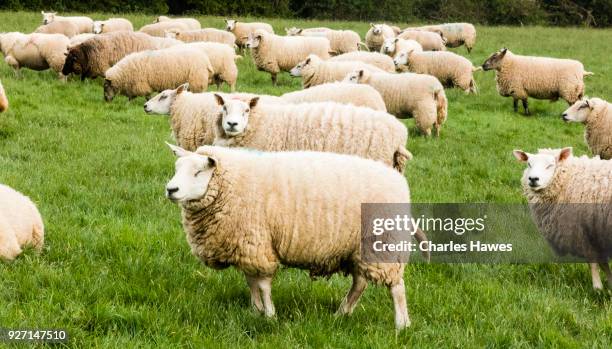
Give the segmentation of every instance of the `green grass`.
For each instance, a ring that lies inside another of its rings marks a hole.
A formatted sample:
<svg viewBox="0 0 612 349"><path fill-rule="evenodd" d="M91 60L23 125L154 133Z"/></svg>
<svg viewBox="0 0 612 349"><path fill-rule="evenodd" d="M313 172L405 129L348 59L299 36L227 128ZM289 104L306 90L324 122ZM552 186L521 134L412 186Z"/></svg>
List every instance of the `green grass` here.
<svg viewBox="0 0 612 349"><path fill-rule="evenodd" d="M283 269L275 278L273 296L277 309L277 320L268 321L250 311L246 282L236 270L216 271L204 268L190 253L181 225L179 209L163 197L164 185L173 174L173 158L163 142L171 140L168 118L143 114L143 98L130 102L121 96L109 104L104 103L101 82L72 79L66 85L58 81L54 73L25 71L19 80L5 64L0 64L0 74L11 103L10 111L0 116L0 180L30 196L38 205L46 224L46 247L41 255L28 251L13 263L0 263L0 327L67 328L72 339L66 346L111 348L140 347L369 347L608 347L612 341L612 303L609 295L592 292L587 265L433 265L409 264L405 277L413 326L397 336L393 330L392 303L385 288L369 287L351 318L334 318L333 313L350 285L350 279L334 275L330 280L310 281L305 271ZM449 117L440 139L427 139L416 135L413 120L404 121L410 130L409 148L415 156L407 171L414 202L524 202L518 183L523 167L512 158L511 150L518 147L532 152L539 147L573 146L576 154L588 154L581 125L563 123L559 116L566 104L531 100L532 118L512 112L512 101L497 95L492 72L475 74L481 93L475 97L455 90L448 91ZM492 52L505 45L517 53L580 59L596 75L587 79L587 94L612 99L608 83L612 67L610 56L611 30L566 29L535 27L478 27L478 44L468 59L479 65ZM283 74L277 88L272 87L268 74L256 71L248 57L239 62L238 90L276 95L301 88L299 81ZM31 31L41 22L39 13L0 13L0 31ZM368 23L269 20L279 33L286 26L327 26L354 29L364 36ZM222 27L222 18L201 17L204 26ZM138 27L154 17L127 15ZM464 47L454 50L465 55ZM94 13L95 18L109 17Z"/></svg>

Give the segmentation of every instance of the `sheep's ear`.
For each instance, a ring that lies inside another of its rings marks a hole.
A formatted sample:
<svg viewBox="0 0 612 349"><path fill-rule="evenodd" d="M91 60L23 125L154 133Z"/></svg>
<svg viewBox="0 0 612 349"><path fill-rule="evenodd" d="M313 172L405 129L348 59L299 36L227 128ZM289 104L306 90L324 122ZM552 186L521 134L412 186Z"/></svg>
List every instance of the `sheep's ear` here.
<svg viewBox="0 0 612 349"><path fill-rule="evenodd" d="M362 69L358 71L358 75L359 77L363 77L364 73L364 70Z"/></svg>
<svg viewBox="0 0 612 349"><path fill-rule="evenodd" d="M370 22L370 27L374 27L376 25L374 23Z"/></svg>
<svg viewBox="0 0 612 349"><path fill-rule="evenodd" d="M586 107L591 108L592 108L592 103L590 102L588 97L584 97L584 102L586 106Z"/></svg>
<svg viewBox="0 0 612 349"><path fill-rule="evenodd" d="M176 89L176 93L178 94L182 94L181 93L189 90L189 83L185 83L181 85Z"/></svg>
<svg viewBox="0 0 612 349"><path fill-rule="evenodd" d="M182 157L187 156L193 154L193 153L182 148L178 146L170 144L171 143L166 142L166 143L170 148L174 154L174 155L178 157Z"/></svg>
<svg viewBox="0 0 612 349"><path fill-rule="evenodd" d="M527 153L521 150L515 150L514 149L513 154L517 160L521 162L525 162L527 161L529 156L528 155Z"/></svg>
<svg viewBox="0 0 612 349"><path fill-rule="evenodd" d="M225 105L225 102L222 96L218 94L215 93L214 95L218 105L222 106Z"/></svg>
<svg viewBox="0 0 612 349"><path fill-rule="evenodd" d="M105 25L105 23L100 23L100 27L103 28Z"/></svg>
<svg viewBox="0 0 612 349"><path fill-rule="evenodd" d="M503 56L504 55L507 53L508 49L504 47L500 52Z"/></svg>
<svg viewBox="0 0 612 349"><path fill-rule="evenodd" d="M396 37L394 40L394 43L397 43L399 40L400 39Z"/></svg>
<svg viewBox="0 0 612 349"><path fill-rule="evenodd" d="M311 61L311 57L308 57L305 62L305 65L308 65Z"/></svg>
<svg viewBox="0 0 612 349"><path fill-rule="evenodd" d="M208 156L208 168L213 168L217 166L217 161L214 157Z"/></svg>
<svg viewBox="0 0 612 349"><path fill-rule="evenodd" d="M558 161L561 162L569 158L572 154L572 147L568 147L561 149L561 150L558 157Z"/></svg>
<svg viewBox="0 0 612 349"><path fill-rule="evenodd" d="M256 97L252 98L249 102L249 108L251 108L251 109L255 107L258 103L259 99L259 97Z"/></svg>
<svg viewBox="0 0 612 349"><path fill-rule="evenodd" d="M304 29L300 29L296 32L299 34L301 34L303 30Z"/></svg>
<svg viewBox="0 0 612 349"><path fill-rule="evenodd" d="M41 11L41 14L44 15L46 13L43 11Z"/></svg>

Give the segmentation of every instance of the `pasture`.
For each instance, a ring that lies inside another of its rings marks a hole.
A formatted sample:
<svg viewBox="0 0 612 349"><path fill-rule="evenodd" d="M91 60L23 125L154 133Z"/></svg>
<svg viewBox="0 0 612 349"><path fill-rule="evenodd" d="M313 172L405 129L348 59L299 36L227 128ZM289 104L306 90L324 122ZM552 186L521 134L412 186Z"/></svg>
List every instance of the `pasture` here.
<svg viewBox="0 0 612 349"><path fill-rule="evenodd" d="M587 265L408 265L405 277L412 327L396 336L393 326L392 304L385 288L369 286L351 318L336 318L333 314L350 285L350 279L337 275L328 280L311 281L305 271L283 269L274 280L273 296L277 311L276 320L266 320L250 309L248 291L242 275L234 270L216 271L205 268L191 255L180 221L180 209L164 197L164 188L174 171L174 157L163 142L171 142L168 117L145 115L142 100L117 97L111 104L103 101L102 80L60 82L55 73L23 70L20 79L2 61L0 75L12 107L0 116L0 181L20 191L37 203L46 224L46 245L41 255L28 251L12 263L0 263L0 328L67 328L71 339L67 347L180 347L195 348L251 346L283 347L608 347L612 341L612 303L609 291L599 294L592 290ZM494 72L476 72L480 95L466 95L460 90L447 90L450 114L439 139L418 136L412 120L404 120L410 131L408 148L415 156L406 171L414 202L524 202L519 181L523 168L510 153L516 147L532 152L538 148L572 146L576 155L588 154L581 125L563 123L559 115L567 106L564 102L530 101L531 117L512 112L512 100L500 97L495 89ZM479 65L493 52L504 46L519 54L575 58L597 75L586 78L586 95L612 99L608 83L612 78L611 50L612 30L532 27L478 27L476 47L469 56L463 47L452 49ZM247 54L239 63L238 91L277 95L302 88L299 80L282 73L278 87L272 87L269 74L257 71ZM40 13L0 13L0 31L32 32L40 23ZM288 26L322 26L356 30L363 37L368 28L368 23L265 19L280 34ZM204 27L223 27L223 18L198 17ZM138 27L152 21L154 16L126 15ZM87 14L95 19L106 19L111 14Z"/></svg>

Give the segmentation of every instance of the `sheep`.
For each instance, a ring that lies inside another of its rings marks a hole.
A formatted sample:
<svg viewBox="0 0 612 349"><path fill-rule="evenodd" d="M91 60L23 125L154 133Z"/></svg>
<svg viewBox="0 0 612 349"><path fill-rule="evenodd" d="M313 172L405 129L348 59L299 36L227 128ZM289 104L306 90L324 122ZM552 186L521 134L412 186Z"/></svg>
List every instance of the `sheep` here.
<svg viewBox="0 0 612 349"><path fill-rule="evenodd" d="M283 94L280 98L289 103L322 102L330 101L347 104L352 104L356 106L367 107L376 110L386 112L386 107L384 101L380 95L375 89L368 85L360 84L351 84L336 82L334 83L326 83L303 90Z"/></svg>
<svg viewBox="0 0 612 349"><path fill-rule="evenodd" d="M612 159L612 105L606 101L599 98L584 98L577 101L562 114L563 120L567 122L579 122L585 124L585 140L593 154L599 156L603 159Z"/></svg>
<svg viewBox="0 0 612 349"><path fill-rule="evenodd" d="M271 34L275 34L272 26L266 23L257 22L245 23L237 21L238 20L225 19L226 26L225 27L226 31L230 32L235 35L236 40L235 43L240 49L244 48L248 40L249 36L253 34L257 30L263 30Z"/></svg>
<svg viewBox="0 0 612 349"><path fill-rule="evenodd" d="M48 24L39 26L34 32L36 33L53 34L62 34L70 38L71 38L79 34L79 29L77 25L72 22L63 20L59 21L56 20Z"/></svg>
<svg viewBox="0 0 612 349"><path fill-rule="evenodd" d="M14 33L3 34L0 39L5 57L6 63L14 69L17 75L19 75L19 70L23 67L39 71L49 69L49 68L57 72L60 78L65 81L65 74L62 74L62 69L70 41L67 37L61 34L43 34L39 33L25 34L18 35Z"/></svg>
<svg viewBox="0 0 612 349"><path fill-rule="evenodd" d="M44 225L40 214L34 203L27 197L11 188L5 185L0 184L0 259L11 261L22 253L22 246L31 245L37 252L41 252L44 242Z"/></svg>
<svg viewBox="0 0 612 349"><path fill-rule="evenodd" d="M418 129L427 136L431 136L431 128L434 127L435 135L439 136L441 127L447 117L447 101L443 86L435 77L423 74L407 73L396 74L382 73L373 74L365 70L357 70L347 75L343 81L353 83L365 83L375 88L382 96L388 112L399 118L413 116Z"/></svg>
<svg viewBox="0 0 612 349"><path fill-rule="evenodd" d="M357 61L325 61L315 55L310 55L303 61L298 63L295 67L290 70L290 75L294 77L302 77L302 85L304 89L314 86L335 81L341 81L349 73L357 69L362 69L374 72L384 72L383 70L365 63Z"/></svg>
<svg viewBox="0 0 612 349"><path fill-rule="evenodd" d="M285 31L287 36L307 35L312 33L316 33L319 34L323 32L330 31L334 30L333 29L326 27L304 28L299 28L295 27L287 28L285 26Z"/></svg>
<svg viewBox="0 0 612 349"><path fill-rule="evenodd" d="M201 29L201 25L199 21L197 19L191 18L172 18L165 16L161 16L157 17L154 23L167 22L181 23L182 24L187 26L187 30L196 30Z"/></svg>
<svg viewBox="0 0 612 349"><path fill-rule="evenodd" d="M327 38L330 42L331 51L337 55L355 51L358 51L360 45L366 48L368 47L361 40L359 34L351 30L333 30L325 28L316 28L310 30L306 29L306 30L294 28L286 29L287 35L290 36L300 36L323 37Z"/></svg>
<svg viewBox="0 0 612 349"><path fill-rule="evenodd" d="M452 48L464 45L470 54L474 46L476 39L476 30L473 24L467 23L446 23L444 24L424 26L410 29L417 29L430 31L440 33L446 40L446 46Z"/></svg>
<svg viewBox="0 0 612 349"><path fill-rule="evenodd" d="M482 65L484 71L495 70L497 90L502 97L512 97L514 111L518 112L518 100L522 101L525 115L530 115L528 107L528 97L557 101L560 97L570 105L581 99L584 94L584 84L583 77L594 74L584 70L582 63L576 60L515 55L505 47L499 51L492 54Z"/></svg>
<svg viewBox="0 0 612 349"><path fill-rule="evenodd" d="M205 29L182 31L176 30L171 30L166 32L166 37L179 40L185 42L196 42L200 41L211 42L216 42L220 43L225 44L233 48L237 45L235 43L236 39L235 36L230 32L225 31L212 28L205 28Z"/></svg>
<svg viewBox="0 0 612 349"><path fill-rule="evenodd" d="M309 269L311 277L331 275L339 271L353 276L353 285L336 313L342 315L351 315L368 281L388 287L394 302L396 330L400 330L410 326L403 277L404 265L401 261L386 263L368 261L361 255L361 205L365 202L388 203L406 203L410 201L408 184L402 175L377 162L352 156L314 152L289 152L267 153L210 146L202 147L195 153L170 145L177 158L175 174L166 186L166 196L181 207L183 225L192 253L208 267L222 269L233 266L244 273L251 292L251 305L268 318L276 315L271 296L272 279L282 265ZM416 240L426 241L426 235L417 229Z"/></svg>
<svg viewBox="0 0 612 349"><path fill-rule="evenodd" d="M397 37L402 39L409 40L414 40L418 42L421 46L424 51L446 51L446 40L440 33L420 30L403 30Z"/></svg>
<svg viewBox="0 0 612 349"><path fill-rule="evenodd" d="M612 235L610 234L612 194L612 188L609 184L612 171L612 161L593 158L572 156L572 147L560 149L540 149L536 155L519 150L514 150L513 154L519 161L528 163L521 180L524 194L527 198L532 216L540 232L559 255L569 254L586 259L591 267L593 289L603 289L597 264L605 271L608 284L612 289L612 273L608 264L609 259L612 254Z"/></svg>
<svg viewBox="0 0 612 349"><path fill-rule="evenodd" d="M329 60L334 62L339 61L359 61L371 65L388 72L395 72L395 67L392 59L387 56L377 52L368 52L361 51L357 52L353 52L347 53L330 58Z"/></svg>
<svg viewBox="0 0 612 349"><path fill-rule="evenodd" d="M370 28L366 34L365 39L365 43L369 50L378 52L380 49L385 39L392 38L396 37L398 33L394 28L386 24L376 24L370 23Z"/></svg>
<svg viewBox="0 0 612 349"><path fill-rule="evenodd" d="M78 28L79 33L91 33L93 26L93 21L91 18L83 16L76 17L72 16L68 17L63 16L59 16L54 12L47 12L41 11L43 18L42 24L47 25L55 21L69 21L74 23Z"/></svg>
<svg viewBox="0 0 612 349"><path fill-rule="evenodd" d="M380 53L388 55L392 58L396 57L397 53L402 52L406 52L411 51L420 52L424 51L422 47L417 41L409 39L407 40L396 37L392 38L385 39L381 48Z"/></svg>
<svg viewBox="0 0 612 349"><path fill-rule="evenodd" d="M452 52L444 51L436 51L416 52L411 50L399 52L393 61L397 68L406 67L408 71L421 74L428 74L434 76L445 86L455 86L463 90L467 93L477 93L477 88L476 83L473 77L473 72L483 69L481 67L475 68L469 60Z"/></svg>
<svg viewBox="0 0 612 349"><path fill-rule="evenodd" d="M206 90L209 82L213 75L213 69L207 55L200 49L189 47L181 48L171 47L166 49L145 51L133 53L122 59L105 73L104 93L105 100L110 103L116 94L120 93L126 95L130 100L139 96L147 96L153 92L165 90L177 86L186 81L190 83L193 90L197 92Z"/></svg>
<svg viewBox="0 0 612 349"><path fill-rule="evenodd" d="M0 80L0 113L5 111L8 110L9 106L9 102L4 89Z"/></svg>
<svg viewBox="0 0 612 349"><path fill-rule="evenodd" d="M173 45L182 44L179 40L152 37L143 33L122 31L120 32L115 32L100 34L78 45L71 47L68 52L62 72L65 76L73 73L81 75L81 79L90 78L94 79L99 76L103 76L108 69L121 59L131 53L145 50L165 48Z"/></svg>
<svg viewBox="0 0 612 349"><path fill-rule="evenodd" d="M228 99L216 93L217 101L222 108L217 119L214 145L251 148L263 151L286 151L309 150L351 154L380 161L402 173L404 172L407 160L411 159L412 155L405 147L408 136L406 127L392 115L367 108L330 102L294 104L258 103L258 96L246 102L238 99Z"/></svg>
<svg viewBox="0 0 612 349"><path fill-rule="evenodd" d="M258 28L249 37L246 43L246 47L251 49L252 59L259 70L270 72L272 82L276 87L277 78L277 74L282 71L289 71L301 61L307 58L309 54L314 54L323 59L328 59L330 50L329 42L326 38L312 37L302 37L298 36L288 37L279 36Z"/></svg>
<svg viewBox="0 0 612 349"><path fill-rule="evenodd" d="M191 29L187 25L181 22L170 21L161 22L152 24L145 25L139 29L139 32L158 37L166 37L166 32L172 30L184 31Z"/></svg>
<svg viewBox="0 0 612 349"><path fill-rule="evenodd" d="M95 34L99 34L112 32L119 31L134 31L132 23L128 20L124 18L110 18L105 21L96 21L93 23L92 32Z"/></svg>

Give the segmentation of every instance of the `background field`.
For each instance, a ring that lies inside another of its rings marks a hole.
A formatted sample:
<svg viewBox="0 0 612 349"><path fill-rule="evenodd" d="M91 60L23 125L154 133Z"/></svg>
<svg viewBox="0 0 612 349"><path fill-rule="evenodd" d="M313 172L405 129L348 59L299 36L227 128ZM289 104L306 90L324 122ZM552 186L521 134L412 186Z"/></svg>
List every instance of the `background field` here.
<svg viewBox="0 0 612 349"><path fill-rule="evenodd" d="M219 272L206 269L191 255L180 223L179 209L163 197L164 186L173 173L173 158L163 142L171 140L168 118L143 114L143 98L130 102L123 96L105 104L100 80L59 82L54 73L26 71L19 80L3 62L0 75L11 102L11 111L0 115L0 180L30 196L38 204L46 223L46 247L39 257L30 250L13 263L0 264L0 327L40 327L67 328L71 336L70 347L225 347L261 345L267 347L374 347L405 346L428 347L608 347L612 340L612 304L609 293L593 293L586 265L408 265L405 278L413 327L397 336L393 330L392 303L385 288L370 287L352 317L336 318L332 315L350 285L350 279L339 276L312 282L304 271L284 269L275 278L273 296L277 309L277 320L267 321L250 311L247 287L241 274L233 270ZM531 118L513 113L511 100L500 97L495 90L493 72L480 72L475 75L481 92L477 97L453 90L447 92L450 114L440 139L426 139L415 134L413 119L405 122L410 130L409 150L416 156L406 169L414 202L524 202L518 182L523 168L511 157L511 149L573 146L576 154L587 154L581 125L563 123L559 116L567 104L531 100ZM612 99L608 82L611 75L611 30L561 29L537 27L478 27L478 45L468 58L477 66L492 52L505 45L516 53L576 58L597 74L587 80L587 94ZM248 56L239 63L238 90L276 95L301 88L299 80L282 75L277 88L271 86L269 75L255 70ZM0 12L0 31L30 32L40 23L40 14ZM287 25L351 28L365 35L367 23L269 20L278 33ZM200 17L203 26L222 27L222 18ZM139 27L153 17L126 15ZM107 18L105 14L90 14L95 18ZM454 51L466 55L464 47Z"/></svg>

